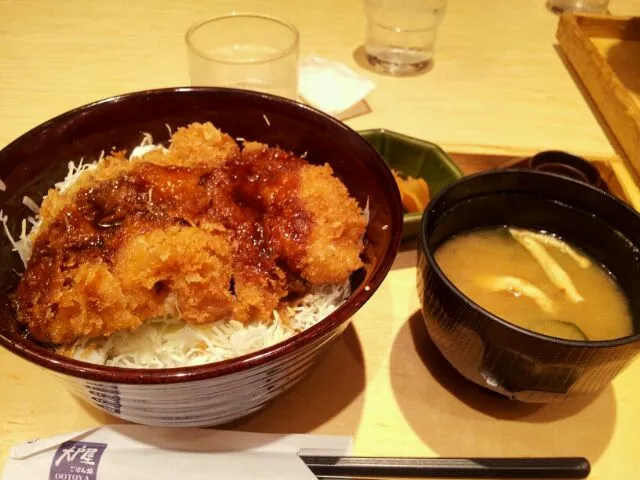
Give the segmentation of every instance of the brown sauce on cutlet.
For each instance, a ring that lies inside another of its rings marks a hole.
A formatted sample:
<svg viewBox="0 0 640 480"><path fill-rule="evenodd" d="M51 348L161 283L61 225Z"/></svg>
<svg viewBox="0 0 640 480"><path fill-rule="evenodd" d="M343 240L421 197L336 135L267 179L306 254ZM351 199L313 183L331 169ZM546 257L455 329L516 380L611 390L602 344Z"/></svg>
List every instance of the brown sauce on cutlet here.
<svg viewBox="0 0 640 480"><path fill-rule="evenodd" d="M311 216L300 207L298 191L300 170L307 162L286 152L275 149L266 149L261 151L244 153L241 159L229 161L227 178L230 183L231 198L229 203L235 206L229 225L236 233L239 245L249 247L246 253L260 256L253 261L244 263L248 265L258 265L268 256L271 270L275 265L275 256L286 250L289 256L299 263L305 254L307 247L307 241L311 226ZM215 216L216 205L212 205L211 211Z"/></svg>
<svg viewBox="0 0 640 480"><path fill-rule="evenodd" d="M233 245L233 271L247 279L275 278L277 269L283 269L293 290L301 291L301 280L289 271L301 262L307 249L311 225L310 215L301 207L298 192L300 170L307 162L279 149L265 148L234 155L223 166L213 169L158 165L140 162L115 178L93 184L77 193L72 204L64 207L54 220L40 230L34 243L30 260L15 297L19 309L28 317L29 307L47 298L55 287L53 279L62 282L55 272L77 267L84 262L100 260L111 266L119 249L128 238L156 229L177 225L197 226L206 229L205 225L218 224L224 226ZM278 260L284 251L289 263Z"/></svg>

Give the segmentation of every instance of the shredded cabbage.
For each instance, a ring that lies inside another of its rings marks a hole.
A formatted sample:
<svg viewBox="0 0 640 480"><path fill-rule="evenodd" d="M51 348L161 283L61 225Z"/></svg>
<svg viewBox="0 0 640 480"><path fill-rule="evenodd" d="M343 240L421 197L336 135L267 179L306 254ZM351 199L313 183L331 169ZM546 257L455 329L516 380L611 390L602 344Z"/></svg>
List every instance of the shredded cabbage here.
<svg viewBox="0 0 640 480"><path fill-rule="evenodd" d="M12 236L8 228L8 215L7 217L1 209L0 211L0 221L2 222L5 234L12 246L12 250L18 253L25 267L31 254L32 246L32 242L30 237L27 233L27 220L23 219L21 223L21 232L17 241Z"/></svg>
<svg viewBox="0 0 640 480"><path fill-rule="evenodd" d="M39 214L40 210L40 208L37 203L36 203L30 198L24 195L23 200L23 204L28 207L31 211L37 215Z"/></svg>

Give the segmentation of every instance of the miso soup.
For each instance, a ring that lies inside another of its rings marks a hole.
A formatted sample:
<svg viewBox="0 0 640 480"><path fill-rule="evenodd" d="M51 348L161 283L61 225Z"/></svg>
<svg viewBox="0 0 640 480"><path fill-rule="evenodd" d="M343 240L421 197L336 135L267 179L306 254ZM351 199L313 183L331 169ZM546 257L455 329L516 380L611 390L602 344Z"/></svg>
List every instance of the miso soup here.
<svg viewBox="0 0 640 480"><path fill-rule="evenodd" d="M463 293L477 304L500 318L529 330L559 338L591 341L613 339L631 335L634 330L628 301L612 276L608 271L578 248L548 233L504 227L470 231L451 238L435 251L435 260L449 280Z"/></svg>

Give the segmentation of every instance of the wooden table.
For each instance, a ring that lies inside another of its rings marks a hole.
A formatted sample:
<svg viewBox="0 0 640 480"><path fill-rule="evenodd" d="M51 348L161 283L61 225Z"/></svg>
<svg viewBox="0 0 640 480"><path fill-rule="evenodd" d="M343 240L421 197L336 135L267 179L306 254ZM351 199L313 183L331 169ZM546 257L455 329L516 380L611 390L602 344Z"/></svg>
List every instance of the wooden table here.
<svg viewBox="0 0 640 480"><path fill-rule="evenodd" d="M383 127L439 143L450 151L493 152L526 152L544 149L563 149L584 155L611 156L615 151L554 45L557 18L544 8L544 0L451 1L438 39L435 68L423 75L399 79L381 76L363 68L360 48L365 24L361 5L355 1L321 0L294 3L283 0L216 1L114 0L107 2L72 0L54 2L0 0L0 147L45 119L81 104L126 91L188 84L186 57L182 37L189 24L203 17L232 10L258 11L288 18L300 28L302 56L311 52L343 62L373 79L378 87L368 98L372 112L347 122L356 129ZM354 435L356 453L366 455L586 455L593 463L593 479L639 478L633 461L640 435L640 415L638 411L640 362L635 363L598 397L544 407L512 403L481 391L460 378L438 354L425 335L415 291L415 251L409 249L399 255L395 267L373 298L356 316L352 325L309 379L256 416L234 423L233 428L271 432L308 432ZM52 376L3 350L0 355L0 466L12 444L29 439L118 421L76 400ZM640 15L640 0L612 0L611 11L617 14Z"/></svg>

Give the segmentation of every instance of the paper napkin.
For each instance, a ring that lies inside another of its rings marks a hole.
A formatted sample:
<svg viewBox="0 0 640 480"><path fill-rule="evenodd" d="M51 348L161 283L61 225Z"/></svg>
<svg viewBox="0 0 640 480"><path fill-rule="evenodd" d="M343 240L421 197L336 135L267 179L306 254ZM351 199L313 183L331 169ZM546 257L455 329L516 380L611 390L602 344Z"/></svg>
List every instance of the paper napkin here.
<svg viewBox="0 0 640 480"><path fill-rule="evenodd" d="M326 59L316 55L312 54L301 61L299 65L299 94L305 102L312 106L332 115L343 119L370 111L365 98L375 87L375 83L369 79L355 72L342 63Z"/></svg>
<svg viewBox="0 0 640 480"><path fill-rule="evenodd" d="M15 446L11 451L3 473L3 480L124 480L146 478L157 480L173 480L184 477L193 480L220 478L227 480L252 480L271 479L312 480L316 478L299 457L301 453L320 455L348 455L351 451L351 437L292 434L288 435L263 434L207 429L185 428L163 428L134 425L114 425L42 439L38 439Z"/></svg>

